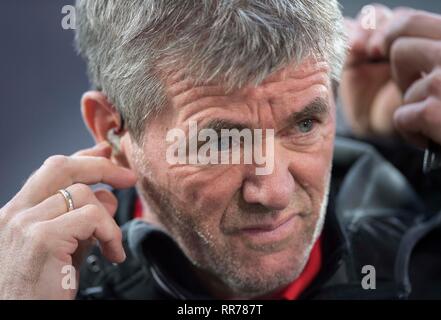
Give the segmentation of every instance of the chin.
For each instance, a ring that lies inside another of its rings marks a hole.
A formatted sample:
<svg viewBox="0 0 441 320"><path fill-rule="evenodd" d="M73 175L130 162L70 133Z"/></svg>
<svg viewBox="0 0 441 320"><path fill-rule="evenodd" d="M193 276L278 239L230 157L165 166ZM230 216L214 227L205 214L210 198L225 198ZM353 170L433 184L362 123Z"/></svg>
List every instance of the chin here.
<svg viewBox="0 0 441 320"><path fill-rule="evenodd" d="M236 272L229 274L225 279L228 286L239 295L248 298L262 297L282 289L297 278L301 273L307 261L308 254L305 252L298 256L288 255L280 253L263 258L257 259L254 263L246 262L242 268L236 269Z"/></svg>
<svg viewBox="0 0 441 320"><path fill-rule="evenodd" d="M211 263L205 265L205 269L209 269L211 274L215 274L217 279L221 279L224 284L235 297L239 297L245 299L263 297L281 289L285 287L299 276L307 262L312 246L306 243L297 239L297 243L293 243L282 250L271 253L251 250L237 243L235 249L231 248L227 253L219 254L211 254L212 258Z"/></svg>

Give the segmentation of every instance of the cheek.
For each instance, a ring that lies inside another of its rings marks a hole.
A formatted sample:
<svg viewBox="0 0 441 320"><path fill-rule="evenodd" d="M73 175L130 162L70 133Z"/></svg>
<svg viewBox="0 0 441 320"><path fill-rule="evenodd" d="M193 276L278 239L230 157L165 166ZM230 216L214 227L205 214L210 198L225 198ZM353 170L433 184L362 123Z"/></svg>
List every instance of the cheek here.
<svg viewBox="0 0 441 320"><path fill-rule="evenodd" d="M298 188L300 188L304 190L312 200L315 211L319 209L324 195L326 191L332 164L333 150L333 138L330 138L329 141L324 142L318 150L313 152L293 154L289 169L295 180Z"/></svg>
<svg viewBox="0 0 441 320"><path fill-rule="evenodd" d="M231 200L240 188L242 183L242 173L241 166L220 166L205 167L182 166L169 169L167 173L168 184L175 197L179 199L183 205L186 205L195 214L199 213L205 215L210 214L214 215L223 213L230 203Z"/></svg>
<svg viewBox="0 0 441 320"><path fill-rule="evenodd" d="M167 146L162 139L158 129L149 135L146 150L140 150L133 152L133 158L136 159L136 167L140 169L140 175L149 177L156 184L168 192L170 197L176 206L183 211L189 214L200 215L205 215L208 213L223 212L226 208L236 192L240 189L242 183L243 169L241 165L215 165L211 166L171 165L166 161L166 156ZM143 157L136 154L143 151Z"/></svg>

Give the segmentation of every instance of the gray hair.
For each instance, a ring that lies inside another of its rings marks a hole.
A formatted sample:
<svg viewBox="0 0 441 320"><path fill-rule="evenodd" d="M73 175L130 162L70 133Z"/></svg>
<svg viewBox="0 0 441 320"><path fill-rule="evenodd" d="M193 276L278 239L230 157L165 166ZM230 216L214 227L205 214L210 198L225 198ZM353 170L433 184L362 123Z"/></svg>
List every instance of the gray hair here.
<svg viewBox="0 0 441 320"><path fill-rule="evenodd" d="M331 67L331 80L339 81L346 50L346 38L343 27L343 18L337 0L106 0L76 0L77 16L76 39L77 49L86 60L91 81L96 88L103 91L125 120L127 127L138 143L143 133L146 119L158 112L167 102L164 90L166 75L178 71L193 78L199 84L217 81L225 85L228 90L237 89L247 84L258 84L270 74L294 62L299 63L307 57L324 58Z"/></svg>

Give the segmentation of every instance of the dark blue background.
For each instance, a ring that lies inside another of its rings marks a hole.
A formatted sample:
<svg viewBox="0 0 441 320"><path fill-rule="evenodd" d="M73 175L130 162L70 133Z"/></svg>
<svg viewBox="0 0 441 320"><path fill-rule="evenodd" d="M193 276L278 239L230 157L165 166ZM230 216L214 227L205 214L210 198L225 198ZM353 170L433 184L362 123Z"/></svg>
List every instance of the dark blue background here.
<svg viewBox="0 0 441 320"><path fill-rule="evenodd" d="M72 4L74 1L40 0L1 0L0 5L0 144L1 148L0 177L0 207L4 205L17 191L29 175L51 154L70 154L76 150L91 145L92 140L81 119L79 103L82 93L89 88L84 63L73 51L73 30L62 30L61 23L62 16L61 9L64 5ZM441 12L441 1L398 0L383 2L392 7L405 5L437 12ZM342 0L345 15L354 16L362 6L372 1Z"/></svg>

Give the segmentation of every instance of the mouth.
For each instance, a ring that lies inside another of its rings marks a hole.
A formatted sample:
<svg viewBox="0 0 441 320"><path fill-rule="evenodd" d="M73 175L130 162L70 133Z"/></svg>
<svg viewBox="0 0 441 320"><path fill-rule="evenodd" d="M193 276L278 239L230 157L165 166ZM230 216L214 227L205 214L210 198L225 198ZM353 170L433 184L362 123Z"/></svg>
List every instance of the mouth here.
<svg viewBox="0 0 441 320"><path fill-rule="evenodd" d="M239 229L240 232L255 233L261 233L270 232L274 231L288 223L298 214L294 214L278 222L267 224L255 225Z"/></svg>
<svg viewBox="0 0 441 320"><path fill-rule="evenodd" d="M240 237L244 239L248 243L254 246L260 246L268 244L284 243L293 237L296 233L300 231L300 223L299 219L301 218L301 214L293 214L279 221L271 223L251 225L238 229L235 234Z"/></svg>

